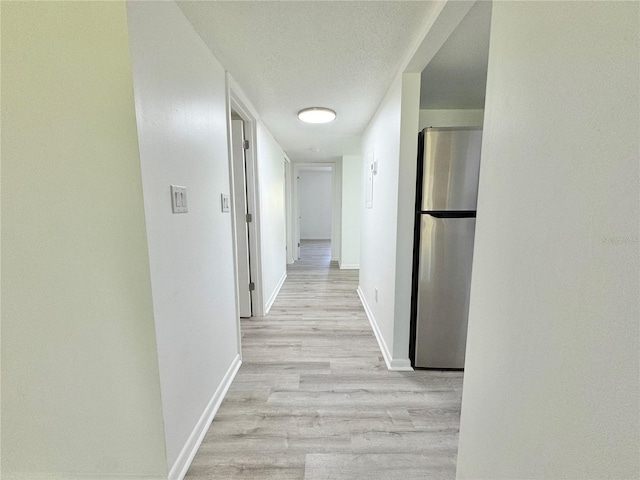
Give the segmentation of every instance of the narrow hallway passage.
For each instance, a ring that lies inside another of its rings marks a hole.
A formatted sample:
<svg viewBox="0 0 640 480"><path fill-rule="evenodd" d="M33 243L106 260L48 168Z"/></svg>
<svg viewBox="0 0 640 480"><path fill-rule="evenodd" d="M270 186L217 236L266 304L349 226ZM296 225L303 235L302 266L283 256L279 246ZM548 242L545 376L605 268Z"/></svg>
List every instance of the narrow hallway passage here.
<svg viewBox="0 0 640 480"><path fill-rule="evenodd" d="M307 241L302 244L301 259L289 267L287 279L268 317L242 320L243 363L202 444L185 478L191 480L214 479L350 479L454 479L462 383L462 372L388 372L357 294L358 270L340 270L330 259L330 242Z"/></svg>

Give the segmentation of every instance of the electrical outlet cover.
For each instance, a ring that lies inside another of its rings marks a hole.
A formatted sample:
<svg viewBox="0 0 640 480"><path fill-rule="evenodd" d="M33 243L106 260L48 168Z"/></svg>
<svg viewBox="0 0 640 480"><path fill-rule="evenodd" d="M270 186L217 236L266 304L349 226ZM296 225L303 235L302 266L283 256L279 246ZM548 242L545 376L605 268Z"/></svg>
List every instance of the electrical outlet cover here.
<svg viewBox="0 0 640 480"><path fill-rule="evenodd" d="M174 185L171 185L171 191L172 213L188 213L187 198L187 191L186 187Z"/></svg>
<svg viewBox="0 0 640 480"><path fill-rule="evenodd" d="M221 194L221 211L224 212L230 212L230 198L228 194Z"/></svg>

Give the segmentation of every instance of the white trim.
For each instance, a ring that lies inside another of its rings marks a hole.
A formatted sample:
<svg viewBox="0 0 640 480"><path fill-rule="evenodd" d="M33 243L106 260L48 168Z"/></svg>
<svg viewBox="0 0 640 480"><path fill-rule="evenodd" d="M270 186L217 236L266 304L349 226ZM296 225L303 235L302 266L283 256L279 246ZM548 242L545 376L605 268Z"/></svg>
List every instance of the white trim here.
<svg viewBox="0 0 640 480"><path fill-rule="evenodd" d="M251 278L257 288L251 293L252 311L252 316L265 316L262 285L263 285L261 239L260 196L258 177L259 177L257 155L257 123L259 119L257 113L242 90L232 77L227 71L227 94L229 101L228 119L227 123L230 124L231 110L235 111L245 122L245 139L249 140L249 148L246 152L246 166L247 202L248 211L252 214L252 220L249 224L249 241Z"/></svg>
<svg viewBox="0 0 640 480"><path fill-rule="evenodd" d="M408 359L391 359L389 370L394 371L414 371L414 369L412 368L410 360Z"/></svg>
<svg viewBox="0 0 640 480"><path fill-rule="evenodd" d="M232 238L234 271L235 295L235 311L237 342L237 350L240 356L242 356L240 308L238 264L239 264L237 243L238 239L237 225L235 212L236 206L235 200L236 200L235 184L234 177L236 173L233 158L232 123L231 92L229 88L229 76L225 76L226 86L226 93L227 129L227 141L229 157L230 197L232 205L232 212L231 216L232 228Z"/></svg>
<svg viewBox="0 0 640 480"><path fill-rule="evenodd" d="M269 298L266 305L265 306L265 314L266 316L269 312L279 293L287 277L287 273L285 271L282 276L272 294Z"/></svg>
<svg viewBox="0 0 640 480"><path fill-rule="evenodd" d="M136 474L118 473L120 474L103 474L81 473L53 473L49 472L43 473L38 472L34 473L15 472L11 473L2 472L2 480L134 480L162 480L164 477L157 475L140 473Z"/></svg>
<svg viewBox="0 0 640 480"><path fill-rule="evenodd" d="M360 269L359 264L343 264L339 262L339 268L343 270L356 270Z"/></svg>
<svg viewBox="0 0 640 480"><path fill-rule="evenodd" d="M360 286L358 286L357 291L359 297L368 319L371 325L372 329L384 358L386 364L388 369L391 370L391 355L380 331L372 311L368 304Z"/></svg>
<svg viewBox="0 0 640 480"><path fill-rule="evenodd" d="M413 371L409 359L393 359L390 353L378 326L372 311L368 304L360 286L357 287L357 292L378 343L387 367L389 371Z"/></svg>
<svg viewBox="0 0 640 480"><path fill-rule="evenodd" d="M168 480L182 480L186 474L189 467L225 396L242 363L240 355L237 355L234 359L197 423L180 453L169 473Z"/></svg>
<svg viewBox="0 0 640 480"><path fill-rule="evenodd" d="M235 98L242 106L245 111L243 113L250 115L255 122L260 121L260 116L251 103L240 86L235 80L232 75L227 72L226 71L229 89L233 91Z"/></svg>

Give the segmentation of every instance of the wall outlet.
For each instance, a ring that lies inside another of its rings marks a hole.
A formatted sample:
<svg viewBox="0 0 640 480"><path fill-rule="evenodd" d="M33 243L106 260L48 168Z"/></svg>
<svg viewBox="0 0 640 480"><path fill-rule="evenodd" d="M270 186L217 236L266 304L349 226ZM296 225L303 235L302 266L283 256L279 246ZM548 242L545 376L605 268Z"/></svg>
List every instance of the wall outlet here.
<svg viewBox="0 0 640 480"><path fill-rule="evenodd" d="M188 213L187 198L187 191L186 187L174 185L171 185L171 191L172 213Z"/></svg>
<svg viewBox="0 0 640 480"><path fill-rule="evenodd" d="M378 288L376 288L378 287L374 288L374 295L375 301L377 304L378 300Z"/></svg>

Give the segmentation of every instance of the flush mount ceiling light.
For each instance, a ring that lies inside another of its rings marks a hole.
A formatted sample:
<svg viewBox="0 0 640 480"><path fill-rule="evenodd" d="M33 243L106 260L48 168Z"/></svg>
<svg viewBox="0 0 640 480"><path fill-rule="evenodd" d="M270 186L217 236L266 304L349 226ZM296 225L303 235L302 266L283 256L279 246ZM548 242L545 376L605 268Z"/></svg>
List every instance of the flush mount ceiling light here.
<svg viewBox="0 0 640 480"><path fill-rule="evenodd" d="M336 117L336 112L330 109L321 107L313 107L304 109L298 112L298 118L304 122L309 123L327 123L333 121Z"/></svg>

